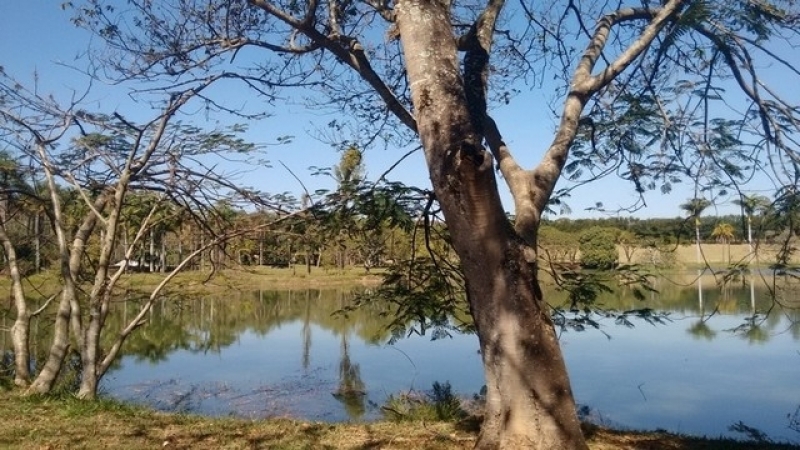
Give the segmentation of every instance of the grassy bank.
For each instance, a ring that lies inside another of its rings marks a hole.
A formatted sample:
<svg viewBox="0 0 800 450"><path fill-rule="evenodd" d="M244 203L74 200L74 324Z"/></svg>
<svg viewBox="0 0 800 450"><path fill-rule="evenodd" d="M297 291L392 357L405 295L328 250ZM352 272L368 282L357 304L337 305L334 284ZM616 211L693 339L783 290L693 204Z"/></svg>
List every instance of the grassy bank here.
<svg viewBox="0 0 800 450"><path fill-rule="evenodd" d="M170 284L170 288L178 287L183 290L197 291L223 289L239 289L245 288L260 289L287 289L324 288L359 285L373 285L379 283L382 270L373 270L367 274L363 268L351 267L342 270L312 267L311 272L307 273L305 265L294 268L276 268L264 266L252 266L235 269L230 269L213 272L188 271L178 274ZM143 289L148 289L153 287L164 278L164 274L134 273L124 277L123 285Z"/></svg>
<svg viewBox="0 0 800 450"><path fill-rule="evenodd" d="M351 267L341 270L312 267L311 273L307 273L304 265L293 268L276 268L265 266L253 266L216 271L187 271L179 273L166 287L167 292L178 292L182 294L205 294L233 290L331 288L362 285L367 286L380 284L382 269L374 269L368 274L363 268ZM51 270L29 276L24 283L27 296L34 300L46 298L55 293L62 287L57 273ZM127 273L120 279L118 287L148 294L167 276L161 273ZM0 279L0 291L8 292L10 288L10 278L3 275Z"/></svg>
<svg viewBox="0 0 800 450"><path fill-rule="evenodd" d="M22 397L16 393L5 391L0 393L0 448L7 449L209 449L439 449L446 450L471 448L477 436L475 420L458 423L428 422L383 422L364 424L339 424L313 423L283 419L255 421L235 419L214 419L191 415L162 413L105 400L90 402L69 398ZM711 440L686 437L657 432L647 433L614 431L588 426L585 430L592 450L629 449L678 450L698 449L703 450L742 449L785 450L799 447L766 443L744 443L727 440Z"/></svg>
<svg viewBox="0 0 800 450"><path fill-rule="evenodd" d="M330 288L361 285L378 285L384 269L373 269L368 273L361 267L348 267L342 270L324 267L311 267L310 274L304 265L288 268L278 268L266 266L242 266L213 272L192 270L179 273L167 286L168 291L190 294L204 294L217 292L221 290ZM748 260L749 246L742 244L728 246L721 244L703 244L703 263L697 263L695 245L682 245L670 248L673 264L667 272L680 272L704 267L708 264L717 269L727 268L729 261L738 262ZM29 276L25 283L27 295L31 298L46 298L61 287L55 269ZM141 292L148 293L162 281L166 274L158 273L127 273L120 281L119 286ZM647 266L651 263L647 249L636 248L628 259L621 247L618 252L621 264L635 263ZM775 259L775 248L764 246L759 251L759 259L751 261L753 267L767 268ZM0 281L0 290L8 291L10 283L8 276L1 276Z"/></svg>

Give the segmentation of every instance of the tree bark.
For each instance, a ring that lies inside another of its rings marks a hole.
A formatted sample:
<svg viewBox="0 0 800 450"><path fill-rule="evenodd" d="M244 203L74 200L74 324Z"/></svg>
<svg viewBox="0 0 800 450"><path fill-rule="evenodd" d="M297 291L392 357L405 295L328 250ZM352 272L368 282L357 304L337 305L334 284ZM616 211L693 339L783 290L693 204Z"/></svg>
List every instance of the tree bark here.
<svg viewBox="0 0 800 450"><path fill-rule="evenodd" d="M50 347L47 359L36 378L30 386L27 392L33 392L41 394L48 393L52 389L59 374L69 346L69 324L71 312L71 300L70 295L74 295L74 291L71 292L66 289L62 292L54 323L53 341Z"/></svg>
<svg viewBox="0 0 800 450"><path fill-rule="evenodd" d="M579 423L564 361L536 276L535 258L530 258L532 246L518 235L507 219L497 189L492 157L482 146L483 138L472 121L462 79L460 73L455 40L450 31L449 2L434 0L400 0L395 10L407 67L417 125L436 197L441 207L465 275L467 296L478 333L487 384L486 416L476 447L482 449L587 449Z"/></svg>
<svg viewBox="0 0 800 450"><path fill-rule="evenodd" d="M470 302L478 331L487 384L485 418L476 448L487 449L503 448L568 449L585 449L586 445L580 429L566 368L547 308L543 302L534 267L525 260L524 249L510 239L497 239L494 246L501 247L506 246L505 251L494 251L496 258L479 268L480 272L471 276Z"/></svg>

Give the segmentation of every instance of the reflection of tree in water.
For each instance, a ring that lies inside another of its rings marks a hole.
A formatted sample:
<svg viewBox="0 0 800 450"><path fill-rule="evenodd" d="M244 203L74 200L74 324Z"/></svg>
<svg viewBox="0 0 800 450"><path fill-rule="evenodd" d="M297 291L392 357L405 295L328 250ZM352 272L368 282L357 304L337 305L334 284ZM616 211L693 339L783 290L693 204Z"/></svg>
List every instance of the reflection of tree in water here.
<svg viewBox="0 0 800 450"><path fill-rule="evenodd" d="M360 369L360 365L354 363L350 360L348 337L347 333L342 333L340 345L341 355L339 366L339 385L337 390L333 393L333 397L343 404L349 417L353 419L358 419L362 417L367 409L365 404L366 398L365 384L361 378Z"/></svg>
<svg viewBox="0 0 800 450"><path fill-rule="evenodd" d="M800 405L798 405L798 406L794 413L789 418L789 429L793 430L799 433L800 433Z"/></svg>
<svg viewBox="0 0 800 450"><path fill-rule="evenodd" d="M303 319L302 336L302 345L303 349L302 360L302 366L304 370L308 370L310 363L310 351L312 343L311 320L311 302L309 298L306 298L305 305L305 311ZM322 296L321 291L318 296Z"/></svg>
<svg viewBox="0 0 800 450"><path fill-rule="evenodd" d="M250 295L246 292L231 292L224 295L199 296L194 298L166 299L154 308L140 332L132 334L123 348L123 352L151 362L164 361L173 351L182 350L199 353L218 352L236 342L243 333L248 331L263 336L284 325L299 321L302 325L303 367L308 368L311 363L312 327L317 326L334 334L353 333L367 343L385 342L388 338L387 308L383 305L374 305L352 311L346 317L334 313L351 302L352 296L349 291L343 291L307 289L299 291L255 291ZM119 307L112 310L107 319L109 329L119 329L124 322L127 309L124 302L119 302Z"/></svg>
<svg viewBox="0 0 800 450"><path fill-rule="evenodd" d="M165 298L150 314L146 324L129 338L123 348L124 354L155 363L166 359L170 353L181 350L199 353L215 353L234 343L246 331L262 337L287 324L295 323L302 326L302 364L305 369L311 367L312 328L317 327L336 336L346 336L369 343L385 343L390 337L388 326L392 321L394 310L392 305L377 302L369 302L344 314L335 314L352 303L351 291L307 289L291 291L234 291L208 296L186 296ZM796 340L800 340L800 309L775 308L775 304L793 306L798 305L798 282L788 285L776 283L777 289L773 298L756 276L756 282L751 281L743 287L732 282L728 293L723 293L709 277L703 280L703 294L706 313L753 315L754 307L758 315L758 328L749 332L744 328L736 331L751 342L764 342L775 334L787 332ZM607 308L621 310L645 307L658 311L666 311L693 316L698 314L698 291L695 276L682 280L677 276L660 280L657 293L643 302L624 289L602 294L598 302ZM109 330L119 329L138 304L136 299L129 299L131 306L124 301L115 304L107 319ZM32 346L49 348L50 328L38 326L38 320L32 323ZM693 324L688 333L703 339L713 339L723 334L709 329L705 323ZM343 362L349 365L349 344L343 347ZM551 299L565 294L545 286ZM343 380L354 378L348 375Z"/></svg>
<svg viewBox="0 0 800 450"><path fill-rule="evenodd" d="M770 334L761 324L754 319L747 319L747 326L742 336L745 339L752 344L762 344L768 342L770 338Z"/></svg>
<svg viewBox="0 0 800 450"><path fill-rule="evenodd" d="M213 347L217 349L229 345L227 341L233 341L231 336L224 337L224 333L215 332L213 325L208 330L200 326L191 326L192 320L187 320L186 315L193 315L185 305L186 299L167 305L164 301L151 311L146 325L137 333L132 334L126 342L123 354L136 356L139 361L144 360L153 363L166 360L169 354L177 350L186 350L194 352L206 352ZM128 308L123 308L123 318L116 314L111 314L108 321L110 329L118 329L126 320L124 313ZM198 300L200 310L197 319L202 322L204 312L213 315L213 309L208 307L206 299ZM215 320L211 317L207 322L211 323Z"/></svg>
<svg viewBox="0 0 800 450"><path fill-rule="evenodd" d="M791 323L789 328L789 332L790 332L794 340L800 340L800 311L795 310L787 314Z"/></svg>
<svg viewBox="0 0 800 450"><path fill-rule="evenodd" d="M709 341L713 340L716 336L717 332L711 328L708 324L707 319L703 320L702 318L696 322L687 330L689 334L696 338L700 339L701 338Z"/></svg>
<svg viewBox="0 0 800 450"><path fill-rule="evenodd" d="M202 353L218 352L236 342L243 333L248 332L263 336L282 326L293 323L300 325L302 348L301 364L305 371L312 366L312 335L314 326L340 337L341 358L339 366L337 388L333 393L335 398L340 401L350 418L360 418L365 414L367 401L359 364L353 362L350 353L350 339L358 339L368 343L383 343L388 339L389 309L386 305L374 304L351 311L346 315L335 313L352 303L351 291L306 289L291 291L256 291L252 293L232 292L225 295L207 296L162 303L152 311L147 323L140 332L132 335L123 350L126 355L134 355L141 360L155 362L166 360L170 353L179 350ZM109 315L109 325L121 326L126 310L122 306Z"/></svg>

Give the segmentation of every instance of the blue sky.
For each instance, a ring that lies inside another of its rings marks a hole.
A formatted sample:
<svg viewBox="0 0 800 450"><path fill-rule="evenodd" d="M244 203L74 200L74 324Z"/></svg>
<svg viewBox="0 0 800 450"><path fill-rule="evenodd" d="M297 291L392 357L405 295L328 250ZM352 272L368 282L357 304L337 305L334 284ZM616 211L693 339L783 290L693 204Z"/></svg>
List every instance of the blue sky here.
<svg viewBox="0 0 800 450"><path fill-rule="evenodd" d="M31 0L4 0L0 6L0 63L8 73L20 81L32 84L36 72L40 91L54 93L59 98L68 99L73 91L83 91L88 85L88 78L76 70L65 66L84 67L86 62L81 56L92 42L91 36L83 30L75 28L69 21L70 12L60 10L61 1ZM258 143L274 142L278 136L291 135L295 137L291 144L267 148L266 158L273 167L247 166L241 176L241 183L269 192L302 192L301 186L278 162L285 164L312 190L333 187L331 180L310 176L309 166L333 166L340 156L328 146L309 137L315 123L327 123L332 117L313 113L296 105L281 105L279 113L251 125L247 138ZM494 111L493 115L520 163L526 167L534 167L551 138L557 122L549 114L544 93L540 90L528 91L524 90L508 104ZM584 210L601 201L608 210L632 205L637 197L629 183L610 177L575 190L567 202L572 209L571 218L599 216L603 214ZM116 110L125 116L147 118L147 110L129 100L123 86L107 86L94 83L86 108L108 112ZM690 183L683 183L667 196L656 192L646 195L648 207L633 214L638 217L673 217L681 214L678 205L694 194ZM402 163L389 175L390 179L421 186L429 185L422 154L417 152ZM393 164L407 149L375 149L368 150L365 156L368 174L375 178ZM195 114L200 126L215 126L214 117L208 119ZM718 205L717 213L736 213L736 209L729 205ZM512 209L510 198L500 180L506 209ZM242 102L254 101L244 94Z"/></svg>

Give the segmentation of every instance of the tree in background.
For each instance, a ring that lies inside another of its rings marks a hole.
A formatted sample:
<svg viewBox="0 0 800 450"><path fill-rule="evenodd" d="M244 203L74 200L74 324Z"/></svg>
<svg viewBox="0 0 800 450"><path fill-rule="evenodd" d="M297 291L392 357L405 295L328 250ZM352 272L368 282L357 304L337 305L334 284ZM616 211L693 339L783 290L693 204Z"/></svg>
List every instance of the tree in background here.
<svg viewBox="0 0 800 450"><path fill-rule="evenodd" d="M745 216L747 229L747 240L750 252L752 254L754 250L753 245L753 235L752 231L753 227L753 217L757 214L766 212L770 206L770 201L766 197L758 195L748 195L742 194L739 199L734 200L734 204L739 205L744 216Z"/></svg>
<svg viewBox="0 0 800 450"><path fill-rule="evenodd" d="M334 235L335 255L335 264L341 271L349 263L348 252L352 249L348 249L348 235L353 234L353 226L356 219L353 213L356 197L364 181L365 171L362 152L354 146L350 146L342 152L339 163L333 169L332 175L337 184L334 201L335 211L332 217L334 222L329 222L333 227L329 229Z"/></svg>
<svg viewBox="0 0 800 450"><path fill-rule="evenodd" d="M616 246L618 231L613 229L597 227L593 227L582 232L579 239L580 245L580 258L582 266L592 269L609 270L616 266L618 259L618 252Z"/></svg>
<svg viewBox="0 0 800 450"><path fill-rule="evenodd" d="M577 263L579 247L579 241L577 237L577 233L572 233L563 231L550 225L541 225L539 232L539 238L538 243L540 251L540 255L550 263L565 263L570 264Z"/></svg>
<svg viewBox="0 0 800 450"><path fill-rule="evenodd" d="M191 210L198 222L208 227L215 213L213 201L221 196L241 196L251 202L274 206L254 192L235 186L226 174L210 170L197 170L201 156L213 153L248 154L258 147L239 138L240 129L236 127L203 131L173 121L178 111L216 80L212 77L188 90L172 92L151 120L138 125L118 112L109 115L81 110L76 102L63 107L51 96L45 96L0 73L0 142L12 152L14 159L38 168L44 180L45 210L56 238L60 289L52 326L52 342L46 355L37 364L38 372L28 388L29 392L46 393L52 390L68 358L68 348L79 354L80 378L78 397L95 398L100 381L113 363L126 339L141 325L165 286L199 251L189 254L141 301L139 309L118 333L108 337L106 322L111 303L119 293L117 286L138 244L164 223L169 213L158 219L162 211ZM137 221L135 235L128 245L121 266L112 264L117 244L123 232L123 216L130 199L144 199L144 210ZM15 325L15 351L30 364L22 330L31 316L17 271L11 271L20 326ZM6 176L6 183L0 185L0 236L7 255L15 255L19 244L5 234L13 184ZM215 234L207 246L215 246L231 237L223 226L211 229ZM18 384L27 384L26 371L20 366Z"/></svg>
<svg viewBox="0 0 800 450"><path fill-rule="evenodd" d="M344 123L359 131L357 142L421 143L433 189L431 198L443 212L449 238L458 257L479 342L487 386L485 417L477 448L586 449L564 361L537 275L537 231L560 178L584 181L619 173L638 193L656 189L668 193L674 181L688 176L705 190L720 191L751 179L751 171L767 169L778 184L797 183L798 166L764 166L761 161L796 161L798 112L780 90L765 88L761 68L771 65L791 77L800 75L787 55L798 41L797 10L794 2L669 0L616 6L605 3L537 2L406 0L386 1L244 0L211 2L130 0L119 11L117 1L87 0L77 5L75 23L91 29L110 46L99 53L103 65L123 79L153 83L165 90L216 74L244 82L271 103L294 87L307 94L309 105L330 107L337 115L332 126ZM523 80L552 92L558 125L546 140L538 166L521 167L491 113L490 104L510 101ZM499 194L497 170L513 196L515 217L510 224ZM234 109L221 98L210 106Z"/></svg>
<svg viewBox="0 0 800 450"><path fill-rule="evenodd" d="M777 192L775 199L769 212L773 226L783 232L777 237L781 242L780 249L776 258L775 268L781 271L789 270L798 267L794 264L793 257L797 251L797 237L800 236L800 193L796 185L790 185L785 187Z"/></svg>
<svg viewBox="0 0 800 450"><path fill-rule="evenodd" d="M625 263L629 264L633 263L633 258L635 253L643 243L642 239L640 238L634 233L628 230L620 230L616 235L616 242L623 250L625 257Z"/></svg>
<svg viewBox="0 0 800 450"><path fill-rule="evenodd" d="M19 161L3 151L0 155L0 240L5 258L5 266L11 281L11 291L15 312L15 321L10 330L11 337L14 354L14 385L25 387L31 382L31 361L29 349L30 331L30 322L34 313L30 311L24 291L23 282L24 273L19 260L17 249L19 245L19 241L13 238L10 230L14 216L22 213L21 208L23 198L34 194L30 186L26 181L31 175L24 170Z"/></svg>
<svg viewBox="0 0 800 450"><path fill-rule="evenodd" d="M724 244L727 250L727 260L730 265L731 259L730 245L735 236L734 230L733 226L724 222L720 222L722 223L717 224L712 232L711 237L723 244Z"/></svg>
<svg viewBox="0 0 800 450"><path fill-rule="evenodd" d="M344 196L353 194L365 178L365 169L362 152L353 145L343 151L339 163L333 169L332 175L337 184L337 192Z"/></svg>
<svg viewBox="0 0 800 450"><path fill-rule="evenodd" d="M700 217L705 210L711 205L711 202L704 198L693 198L680 205L680 208L687 213L688 219L693 221L695 230L696 254L697 262L699 263L703 260L701 246L700 221Z"/></svg>

